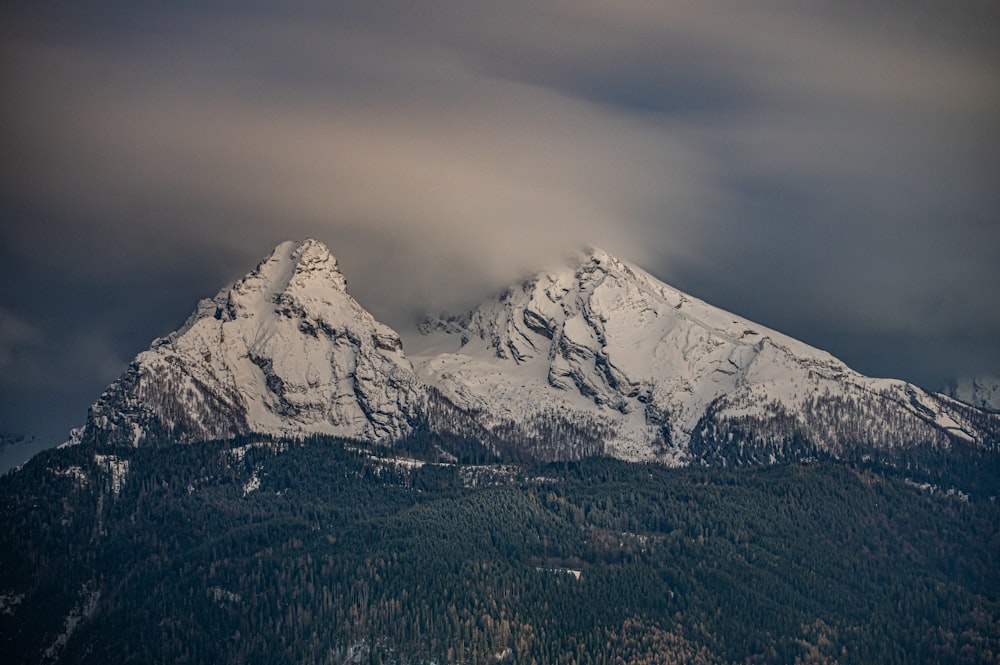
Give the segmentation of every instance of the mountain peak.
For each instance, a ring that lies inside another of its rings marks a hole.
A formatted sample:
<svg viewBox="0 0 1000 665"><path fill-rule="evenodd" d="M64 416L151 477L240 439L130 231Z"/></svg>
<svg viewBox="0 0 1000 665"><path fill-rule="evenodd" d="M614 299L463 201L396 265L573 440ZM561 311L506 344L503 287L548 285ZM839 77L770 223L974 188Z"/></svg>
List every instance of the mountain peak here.
<svg viewBox="0 0 1000 665"><path fill-rule="evenodd" d="M409 431L419 399L412 368L403 355L399 334L376 320L350 296L334 255L320 240L282 242L248 274L210 300L203 300L181 329L152 343L92 407L80 439L133 444L165 437L183 441L228 437L253 432L284 435L322 433L376 441L397 439Z"/></svg>
<svg viewBox="0 0 1000 665"><path fill-rule="evenodd" d="M589 261L597 263L605 263L613 261L618 261L618 259L608 252L600 248L593 246L587 246L582 251L582 255Z"/></svg>
<svg viewBox="0 0 1000 665"><path fill-rule="evenodd" d="M286 241L276 246L268 258L263 261L255 272L265 273L272 279L277 291L310 287L331 287L342 292L346 292L346 280L340 270L337 260L325 244L315 239L306 239L300 242Z"/></svg>
<svg viewBox="0 0 1000 665"><path fill-rule="evenodd" d="M595 279L602 279L609 275L617 279L653 287L659 290L668 286L648 273L640 267L628 261L622 259L603 249L593 246L585 246L569 256L559 268L548 271L548 275L555 278L572 275L572 279L587 281ZM536 278L544 277L547 273L543 273Z"/></svg>
<svg viewBox="0 0 1000 665"><path fill-rule="evenodd" d="M203 300L183 328L153 343L93 405L77 441L134 445L156 440L193 441L255 433L278 435L329 434L375 442L396 441L417 428L481 438L484 446L544 457L562 458L603 453L626 459L656 459L673 464L696 460L753 463L816 453L849 454L859 445L890 449L918 442L946 446L955 441L982 444L999 428L959 403L901 382L864 378L828 354L678 291L636 266L595 247L580 250L554 268L513 286L469 311L422 327L431 337L423 354L406 357L399 334L377 321L350 296L335 257L321 241L283 241L248 274L210 300Z"/></svg>
<svg viewBox="0 0 1000 665"><path fill-rule="evenodd" d="M942 401L906 383L864 378L827 353L679 291L643 270L596 247L578 250L558 266L511 287L464 314L428 323L422 330L461 342L453 347L440 337L434 338L434 355L413 358L419 376L456 405L482 413L516 431L523 440L531 439L530 428L548 432L554 422L588 423L584 430L600 431L605 453L629 459L652 456L676 461L714 455L718 441L731 442L742 436L756 437L737 453L747 459L768 460L779 455L767 448L798 437L821 450L841 453L856 444L854 432L865 430L868 443L887 448L918 440L945 445L949 437L970 441L982 436L961 413L946 413ZM891 413L882 423L864 414ZM847 428L831 418L855 422Z"/></svg>
<svg viewBox="0 0 1000 665"><path fill-rule="evenodd" d="M336 259L324 243L312 239L307 239L299 242L287 241L281 243L249 273L219 293L213 301L224 318L250 317L255 318L274 310L276 306L295 304L297 309L308 303L342 304L345 299L349 299L346 280L340 270Z"/></svg>
<svg viewBox="0 0 1000 665"><path fill-rule="evenodd" d="M296 274L313 272L324 273L338 278L346 287L346 283L339 268L338 262L329 249L323 242L313 239L306 239L294 245L291 256L295 263Z"/></svg>
<svg viewBox="0 0 1000 665"><path fill-rule="evenodd" d="M604 267L618 265L624 265L622 261L608 252L600 248L594 246L584 245L574 251L569 253L559 267L551 269L550 272L556 272L571 271L576 272L582 269L586 266L599 266Z"/></svg>

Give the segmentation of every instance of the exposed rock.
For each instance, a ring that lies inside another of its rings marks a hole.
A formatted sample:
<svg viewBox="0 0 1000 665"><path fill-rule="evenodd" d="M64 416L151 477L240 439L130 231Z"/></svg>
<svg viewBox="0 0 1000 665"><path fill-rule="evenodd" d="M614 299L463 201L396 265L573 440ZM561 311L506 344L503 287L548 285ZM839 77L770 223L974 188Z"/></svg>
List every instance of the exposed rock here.
<svg viewBox="0 0 1000 665"><path fill-rule="evenodd" d="M956 443L996 447L1000 431L1000 417L906 383L862 376L826 353L683 294L636 267L597 250L507 290L466 313L422 323L430 351L413 356L416 367L404 355L399 334L374 319L349 294L335 258L321 242L284 243L250 273L198 307L179 331L153 342L102 395L70 441L138 445L159 441L188 442L257 433L280 435L332 434L373 442L393 442L419 428L472 441L491 451L541 459L567 459L596 454L676 463L757 463L827 454L841 457L868 448L890 449L916 445L946 447Z"/></svg>
<svg viewBox="0 0 1000 665"><path fill-rule="evenodd" d="M154 342L94 404L79 439L133 445L160 439L187 441L230 437L250 432L290 434L329 433L372 441L393 440L406 434L417 417L422 397L398 334L375 319L347 294L345 280L329 250L319 241L309 240L300 243L284 242L248 275L199 306L180 330Z"/></svg>
<svg viewBox="0 0 1000 665"><path fill-rule="evenodd" d="M808 441L807 448L842 455L858 446L894 447L923 443L947 447L953 440L982 444L990 437L950 400L900 381L863 377L829 354L678 292L638 268L595 249L572 264L542 274L443 324L424 326L425 334L460 339L450 353L413 357L419 375L460 408L475 409L492 428L514 427L555 412L564 420L597 423L608 433L607 452L625 458L652 458L682 463L719 455L706 441L722 449L740 437L743 447L767 449L793 441Z"/></svg>
<svg viewBox="0 0 1000 665"><path fill-rule="evenodd" d="M995 411L1000 411L1000 374L995 375L986 375L975 377L964 377L955 381L946 388L946 393L955 398L961 400L979 408L989 409Z"/></svg>

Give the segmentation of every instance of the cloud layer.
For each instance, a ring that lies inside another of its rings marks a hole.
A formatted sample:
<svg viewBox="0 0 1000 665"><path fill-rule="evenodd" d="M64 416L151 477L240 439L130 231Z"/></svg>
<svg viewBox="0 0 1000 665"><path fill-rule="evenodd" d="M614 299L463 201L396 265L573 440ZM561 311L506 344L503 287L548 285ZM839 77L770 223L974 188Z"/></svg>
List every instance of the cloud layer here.
<svg viewBox="0 0 1000 665"><path fill-rule="evenodd" d="M316 236L333 247L359 300L392 325L404 327L418 310L458 307L582 244L595 244L635 261L681 289L832 351L865 372L895 375L933 385L955 374L994 372L1000 365L1000 186L1000 65L992 28L1000 17L991 3L959 2L931 10L906 3L748 3L576 2L294 3L281 7L219 0L164 9L114 2L45 2L0 10L0 52L5 100L0 106L3 284L0 288L0 427L38 429L43 410L29 406L55 394L58 427L81 420L85 406L136 351L177 325L196 300L237 277L281 239Z"/></svg>

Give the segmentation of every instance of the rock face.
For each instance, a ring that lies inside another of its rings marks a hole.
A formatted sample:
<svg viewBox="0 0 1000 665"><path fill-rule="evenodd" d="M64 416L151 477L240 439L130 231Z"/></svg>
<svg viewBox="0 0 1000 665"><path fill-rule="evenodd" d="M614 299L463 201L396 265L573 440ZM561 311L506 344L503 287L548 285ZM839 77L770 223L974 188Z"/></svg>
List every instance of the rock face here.
<svg viewBox="0 0 1000 665"><path fill-rule="evenodd" d="M681 293L636 267L596 249L510 289L463 314L424 322L425 348L408 360L397 333L376 320L350 296L335 259L321 242L282 243L249 274L199 306L179 331L153 342L91 408L86 425L74 433L72 441L132 445L163 440L187 442L256 433L279 435L331 434L372 442L394 442L417 428L477 441L489 448L545 459L565 459L597 454L674 463L744 464L804 459L817 454L840 456L919 445L993 447L1000 438L1000 417L901 381L864 377L826 353Z"/></svg>
<svg viewBox="0 0 1000 665"><path fill-rule="evenodd" d="M901 381L868 378L855 372L831 355L712 306L669 287L637 267L594 249L569 265L535 277L464 314L425 322L421 330L436 341L431 352L413 358L420 376L458 406L478 412L491 429L512 428L522 440L532 440L542 423L564 427L575 423L603 441L604 452L626 459L658 459L677 462L764 462L822 452L840 455L863 446L886 448L924 443L943 447L956 440L982 444L987 437L964 406Z"/></svg>
<svg viewBox="0 0 1000 665"><path fill-rule="evenodd" d="M946 392L953 397L968 403L976 407L1000 412L1000 374L974 377L964 377L956 381L947 388Z"/></svg>
<svg viewBox="0 0 1000 665"><path fill-rule="evenodd" d="M326 433L373 441L394 440L406 434L417 416L422 395L410 364L403 355L399 335L370 316L347 292L345 280L329 250L319 241L307 240L300 243L284 242L250 273L212 299L203 301L179 331L153 342L91 408L86 425L74 435L80 440L135 445L160 438L184 441L224 438L250 432L290 435Z"/></svg>

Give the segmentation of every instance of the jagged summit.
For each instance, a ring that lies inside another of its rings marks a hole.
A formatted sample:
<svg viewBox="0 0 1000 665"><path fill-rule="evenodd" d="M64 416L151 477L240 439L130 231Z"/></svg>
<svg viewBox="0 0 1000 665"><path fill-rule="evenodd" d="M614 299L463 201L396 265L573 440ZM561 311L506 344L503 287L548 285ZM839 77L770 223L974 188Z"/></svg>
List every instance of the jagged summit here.
<svg viewBox="0 0 1000 665"><path fill-rule="evenodd" d="M230 437L249 432L280 434L328 433L375 441L396 439L408 432L420 399L411 366L404 356L398 333L378 322L346 292L346 282L331 251L320 241L282 242L258 267L211 299L202 301L180 330L154 342L94 404L78 439L137 444L159 438L190 440Z"/></svg>
<svg viewBox="0 0 1000 665"><path fill-rule="evenodd" d="M716 454L720 440L747 448L746 458L761 461L781 456L779 449L791 440L807 441L817 449L837 454L866 441L881 447L899 446L914 440L943 445L951 438L976 439L975 427L936 396L904 382L866 378L824 351L715 307L665 284L640 268L598 249L590 249L559 267L543 272L464 313L424 324L422 331L431 336L455 340L451 347L439 342L432 353L413 358L418 374L456 404L483 414L493 428L514 428L521 438L531 438L551 421L584 422L604 443L603 451L623 458L657 458L679 461Z"/></svg>
<svg viewBox="0 0 1000 665"><path fill-rule="evenodd" d="M336 259L322 242L308 239L298 243L287 241L280 244L250 273L235 283L228 291L228 304L234 316L255 312L290 294L324 300L339 299L341 293L346 295L346 280L340 271Z"/></svg>
<svg viewBox="0 0 1000 665"><path fill-rule="evenodd" d="M336 259L325 244L311 238L299 242L287 241L281 243L246 277L240 282L268 284L274 293L288 289L299 289L311 286L321 288L331 287L336 290L346 291L346 281L341 273Z"/></svg>
<svg viewBox="0 0 1000 665"><path fill-rule="evenodd" d="M346 280L340 270L336 259L325 244L318 240L308 239L299 242L283 241L248 274L218 292L214 298L203 300L181 328L166 339L172 339L184 333L195 323L207 314L227 320L256 317L266 313L278 303L318 299L332 305L347 296Z"/></svg>

